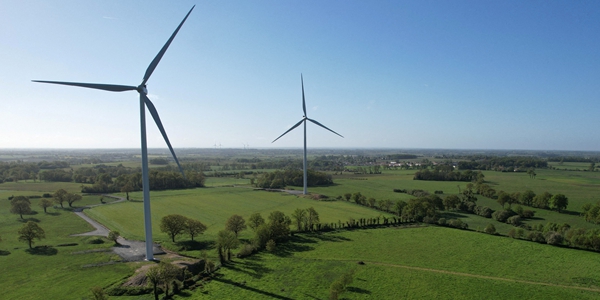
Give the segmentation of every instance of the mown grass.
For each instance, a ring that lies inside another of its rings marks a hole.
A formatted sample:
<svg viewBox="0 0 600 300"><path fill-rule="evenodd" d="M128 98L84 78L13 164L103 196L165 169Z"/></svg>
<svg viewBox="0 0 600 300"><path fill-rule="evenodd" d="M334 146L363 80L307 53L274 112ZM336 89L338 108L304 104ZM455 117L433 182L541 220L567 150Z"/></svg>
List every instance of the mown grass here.
<svg viewBox="0 0 600 300"><path fill-rule="evenodd" d="M595 253L555 247L454 229L434 227L399 229L393 228L343 231L321 234L299 234L288 244L284 244L274 253L262 253L246 259L235 259L233 264L218 271L222 276L214 280L201 291L197 291L186 297L192 299L262 299L266 298L293 299L327 299L330 283L349 270L355 270L354 281L343 296L352 299L512 299L516 298L537 299L596 299L600 293L569 288L576 287L600 288L600 276L596 271L600 264ZM357 261L363 261L366 265L358 265Z"/></svg>
<svg viewBox="0 0 600 300"><path fill-rule="evenodd" d="M151 193L153 229L154 240L166 242L170 240L167 234L160 232L159 222L161 218L170 214L180 214L200 221L206 224L208 228L204 234L196 239L201 242L214 240L218 231L223 230L227 219L234 214L239 214L246 219L253 213L258 212L267 220L269 215L272 211L279 210L290 216L296 208L304 208L314 207L319 214L321 223L329 223L341 221L345 222L351 217L356 219L389 214L343 201L318 201L292 195L286 193L259 191L247 188L227 187L172 191L157 191ZM119 231L127 239L144 240L143 216L142 201L130 201L111 205L96 207L84 212L111 229ZM240 239L252 239L253 233L249 230L240 232ZM140 193L131 193L133 199L141 199ZM188 236L179 236L178 241L190 240Z"/></svg>
<svg viewBox="0 0 600 300"><path fill-rule="evenodd" d="M25 220L21 220L18 215L9 214L10 202L2 196L0 200L0 235L2 239L0 243L0 265L2 269L0 273L0 280L3 284L0 294L0 299L80 299L91 296L90 289L94 286L105 287L117 281L133 272L133 266L121 263L94 267L88 265L103 264L116 261L120 259L109 252L97 252L81 253L89 250L98 249L106 249L113 245L108 242L101 244L90 244L89 241L94 237L74 237L69 235L94 230L91 226L73 213L67 210L49 208L47 215L37 206L39 199L31 199L34 214L24 215ZM18 241L18 230L27 221L34 221L45 230L46 238L40 241L36 240L34 246L46 245L50 247L29 250L26 243ZM58 246L73 243L78 244L73 246ZM29 190L22 193L30 194Z"/></svg>

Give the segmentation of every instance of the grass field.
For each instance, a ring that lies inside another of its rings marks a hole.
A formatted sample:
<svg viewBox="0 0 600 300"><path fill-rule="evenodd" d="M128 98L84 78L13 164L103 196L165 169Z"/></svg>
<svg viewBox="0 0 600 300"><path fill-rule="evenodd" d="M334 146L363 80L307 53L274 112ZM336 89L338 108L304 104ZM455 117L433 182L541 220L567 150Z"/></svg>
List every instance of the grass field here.
<svg viewBox="0 0 600 300"><path fill-rule="evenodd" d="M232 299L262 299L266 298L295 299L326 299L331 282L349 269L356 270L354 282L343 296L350 299L457 299L515 299L600 299L600 282L598 253L551 246L479 233L438 227L425 227L413 229L376 229L332 232L327 234L297 235L290 244L282 245L276 253L262 253L244 260L234 259L232 266L220 270L220 276L201 291L189 292L186 298ZM40 299L40 294L49 299L79 299L90 296L89 289L94 286L106 287L133 273L137 263L121 263L92 267L85 266L116 261L118 257L105 252L73 253L110 247L109 243L97 245L88 244L90 237L73 237L69 235L92 230L90 226L67 209L49 208L46 215L37 205L39 199L32 199L32 207L37 213L23 217L37 222L46 232L46 238L36 245L50 245L47 251L30 254L25 243L17 241L17 231L23 224L18 215L10 214L8 196L19 195L30 196L53 192L60 188L79 193L82 184L20 181L0 184L0 265L4 271L0 275L5 287L0 290L0 299ZM235 213L246 217L259 211L266 219L271 211L280 210L289 216L297 208L313 207L319 212L321 221L327 223L382 215L382 212L343 201L317 201L277 192L256 191L248 187L249 179L220 178L208 177L206 189L151 192L154 239L172 247L167 235L159 231L159 219L168 214L180 214L199 220L208 225L207 232L196 239L215 257L211 246L217 232L223 229L226 219ZM526 173L505 173L485 171L486 180L495 189L513 192L531 189L535 192L564 193L569 199L568 213L563 213L536 209L536 219L527 221L532 224L551 222L568 223L576 227L599 228L577 216L583 204L600 202L600 172L552 170L536 170L537 178L531 179ZM308 189L312 192L332 197L355 192L378 199L407 200L413 196L393 192L394 188L405 189L442 190L446 196L466 187L466 182L412 181L414 170L398 170L376 175L334 175L335 185ZM86 210L87 214L130 239L143 240L143 211L140 192L131 193L133 201L101 206ZM452 212L445 217L461 218L472 229L481 229L491 222L500 233L506 233L512 226L478 216ZM81 206L100 203L100 196L88 195L74 205ZM477 203L496 210L501 208L494 200L480 197ZM240 233L240 239L249 240L253 232L247 230ZM185 252L196 257L200 251L194 250ZM189 237L180 235L177 241L187 241ZM76 246L56 246L76 242ZM147 295L135 299L153 299ZM358 265L359 259L367 264Z"/></svg>
<svg viewBox="0 0 600 300"><path fill-rule="evenodd" d="M219 271L223 276L213 281L201 292L190 293L185 298L196 299L263 299L267 298L290 299L327 299L330 284L345 272L355 270L354 282L343 296L349 299L510 299L518 298L533 299L597 299L600 295L600 276L596 271L600 264L595 253L559 248L500 237L438 227L401 229L391 228L333 232L324 234L305 234L296 236L291 243L274 253L262 253L248 259L236 259L232 265ZM363 261L366 265L358 265L357 261Z"/></svg>

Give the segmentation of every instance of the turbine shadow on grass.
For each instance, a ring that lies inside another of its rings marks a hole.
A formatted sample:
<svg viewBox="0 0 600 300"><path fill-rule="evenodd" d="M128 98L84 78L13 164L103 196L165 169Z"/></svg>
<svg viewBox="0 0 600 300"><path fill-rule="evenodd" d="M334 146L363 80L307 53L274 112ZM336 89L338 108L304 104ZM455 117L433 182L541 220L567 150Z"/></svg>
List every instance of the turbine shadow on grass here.
<svg viewBox="0 0 600 300"><path fill-rule="evenodd" d="M222 278L214 278L213 280L232 285L239 287L239 288L254 292L268 297L276 299L280 299L291 300L292 298L287 297L279 295L269 292L257 289L257 288L250 287L246 285L243 285L234 281Z"/></svg>
<svg viewBox="0 0 600 300"><path fill-rule="evenodd" d="M25 251L30 254L36 255L40 255L49 256L55 255L59 252L58 251L57 249L50 246L37 246L35 247L30 249L26 249Z"/></svg>

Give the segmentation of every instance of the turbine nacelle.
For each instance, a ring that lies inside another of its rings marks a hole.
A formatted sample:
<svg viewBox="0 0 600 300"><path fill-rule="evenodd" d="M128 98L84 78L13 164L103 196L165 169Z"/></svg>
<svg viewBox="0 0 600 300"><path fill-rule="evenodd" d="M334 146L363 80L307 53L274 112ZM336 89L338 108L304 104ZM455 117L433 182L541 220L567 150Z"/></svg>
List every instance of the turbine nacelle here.
<svg viewBox="0 0 600 300"><path fill-rule="evenodd" d="M136 90L138 91L138 93L146 95L148 94L147 86L145 84L143 85L139 85Z"/></svg>

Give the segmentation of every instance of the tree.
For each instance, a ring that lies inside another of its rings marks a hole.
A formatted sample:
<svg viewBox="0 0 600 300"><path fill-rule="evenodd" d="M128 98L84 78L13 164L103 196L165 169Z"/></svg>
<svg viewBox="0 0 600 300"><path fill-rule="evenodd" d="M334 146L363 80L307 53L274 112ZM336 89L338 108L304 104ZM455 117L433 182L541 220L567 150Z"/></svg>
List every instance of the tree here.
<svg viewBox="0 0 600 300"><path fill-rule="evenodd" d="M97 286L96 286L91 289L93 299L96 300L107 300L109 299L107 295L101 287Z"/></svg>
<svg viewBox="0 0 600 300"><path fill-rule="evenodd" d="M291 223L291 219L282 212L280 211L272 211L269 216L269 229L271 236L271 238L276 239L282 237L289 236L290 231L289 227Z"/></svg>
<svg viewBox="0 0 600 300"><path fill-rule="evenodd" d="M35 239L42 240L40 239L45 238L45 233L43 229L36 223L31 221L29 221L21 227L18 232L19 237L18 240L24 242L28 243L30 250Z"/></svg>
<svg viewBox="0 0 600 300"><path fill-rule="evenodd" d="M450 196L446 196L443 200L443 203L445 210L449 211L457 208L461 201L459 197L456 195L448 195Z"/></svg>
<svg viewBox="0 0 600 300"><path fill-rule="evenodd" d="M190 236L192 241L194 240L194 236L195 236L204 232L207 228L208 227L201 222L200 221L191 219L187 219L185 225L185 230Z"/></svg>
<svg viewBox="0 0 600 300"><path fill-rule="evenodd" d="M544 192L544 193L536 195L533 200L533 205L534 207L546 209L549 208L549 202L553 195L547 192Z"/></svg>
<svg viewBox="0 0 600 300"><path fill-rule="evenodd" d="M231 258L231 249L237 248L239 245L239 240L238 240L236 235L231 231L227 230L223 230L218 232L217 241L217 247L219 251L219 253L226 253L227 255L227 260L228 262Z"/></svg>
<svg viewBox="0 0 600 300"><path fill-rule="evenodd" d="M235 234L237 238L239 232L246 229L248 227L245 225L245 221L242 216L235 214L234 214L227 220L225 228L235 233Z"/></svg>
<svg viewBox="0 0 600 300"><path fill-rule="evenodd" d="M170 263L161 262L160 261L159 266L161 280L165 289L165 297L169 298L169 287L171 282L175 280L180 273L180 269L174 265Z"/></svg>
<svg viewBox="0 0 600 300"><path fill-rule="evenodd" d="M159 265L155 265L155 266L149 268L146 273L146 277L148 280L148 284L152 287L154 295L155 300L159 300L158 291L158 287L161 281L160 267Z"/></svg>
<svg viewBox="0 0 600 300"><path fill-rule="evenodd" d="M56 203L60 204L61 208L63 208L63 204L66 200L66 196L68 193L67 191L63 189L58 189L53 195L53 197Z"/></svg>
<svg viewBox="0 0 600 300"><path fill-rule="evenodd" d="M370 196L367 200L369 208L370 207L375 207L376 202L377 202L375 198L371 197Z"/></svg>
<svg viewBox="0 0 600 300"><path fill-rule="evenodd" d="M126 193L126 199L129 200L130 200L129 193L134 191L133 184L132 186L131 182L127 182L121 189L121 192Z"/></svg>
<svg viewBox="0 0 600 300"><path fill-rule="evenodd" d="M484 232L490 234L496 234L496 229L494 225L490 223L491 224L489 224L485 227Z"/></svg>
<svg viewBox="0 0 600 300"><path fill-rule="evenodd" d="M313 225L319 224L320 223L319 216L318 212L312 207L311 207L307 209L306 226L309 228L307 229L313 231Z"/></svg>
<svg viewBox="0 0 600 300"><path fill-rule="evenodd" d="M72 204L77 201L80 201L82 198L82 196L78 194L75 194L67 193L65 199L68 203L70 208L71 206L72 208Z"/></svg>
<svg viewBox="0 0 600 300"><path fill-rule="evenodd" d="M108 235L108 239L114 242L114 244L118 244L118 242L117 241L120 235L121 234L117 231L110 231Z"/></svg>
<svg viewBox="0 0 600 300"><path fill-rule="evenodd" d="M505 204L510 202L510 198L511 198L509 194L503 191L499 191L498 194L497 202L504 208L504 206Z"/></svg>
<svg viewBox="0 0 600 300"><path fill-rule="evenodd" d="M39 206L43 208L45 214L46 212L47 214L47 208L52 206L54 204L48 199L44 198L40 200L39 205Z"/></svg>
<svg viewBox="0 0 600 300"><path fill-rule="evenodd" d="M27 214L31 213L31 209L30 202L28 198L23 196L15 196L11 201L11 207L10 212L14 214L19 214L21 219L23 219L23 214Z"/></svg>
<svg viewBox="0 0 600 300"><path fill-rule="evenodd" d="M296 224L297 230L298 231L302 231L303 228L306 221L306 210L298 208L293 212L292 217Z"/></svg>
<svg viewBox="0 0 600 300"><path fill-rule="evenodd" d="M550 208L555 209L559 212L562 210L566 209L568 205L568 199L565 195L561 194L557 194L553 196L552 196L550 200Z"/></svg>
<svg viewBox="0 0 600 300"><path fill-rule="evenodd" d="M346 201L350 201L350 200L352 196L352 194L350 193L345 193L343 196Z"/></svg>
<svg viewBox="0 0 600 300"><path fill-rule="evenodd" d="M519 202L524 205L531 206L532 206L533 202L534 197L535 199L536 194L531 190L527 190L519 195Z"/></svg>
<svg viewBox="0 0 600 300"><path fill-rule="evenodd" d="M253 213L249 218L248 222L251 229L255 231L256 231L259 226L265 223L265 221L263 217L257 212L258 213Z"/></svg>
<svg viewBox="0 0 600 300"><path fill-rule="evenodd" d="M397 201L396 202L394 208L395 212L400 216L402 215L402 211L407 204L405 201L399 200Z"/></svg>
<svg viewBox="0 0 600 300"><path fill-rule="evenodd" d="M185 230L187 218L181 215L176 214L172 214L166 216L161 219L160 224L160 230L168 234L171 238L173 243L175 241L175 237Z"/></svg>

